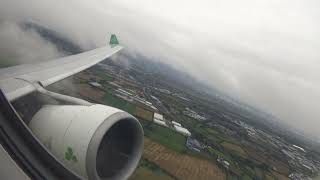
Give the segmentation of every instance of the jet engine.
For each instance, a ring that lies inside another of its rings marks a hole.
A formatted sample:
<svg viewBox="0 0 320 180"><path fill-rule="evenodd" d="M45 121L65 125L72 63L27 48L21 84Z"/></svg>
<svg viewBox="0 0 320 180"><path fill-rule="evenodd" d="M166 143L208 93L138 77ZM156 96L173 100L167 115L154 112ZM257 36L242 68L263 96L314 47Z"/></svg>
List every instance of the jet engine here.
<svg viewBox="0 0 320 180"><path fill-rule="evenodd" d="M112 179L127 179L133 172L138 164L143 151L143 130L138 120L129 114L118 109L102 105L94 104L89 106L75 105L46 105L39 110L30 121L29 126L35 135L47 148L50 152L68 168L85 179L95 180Z"/></svg>

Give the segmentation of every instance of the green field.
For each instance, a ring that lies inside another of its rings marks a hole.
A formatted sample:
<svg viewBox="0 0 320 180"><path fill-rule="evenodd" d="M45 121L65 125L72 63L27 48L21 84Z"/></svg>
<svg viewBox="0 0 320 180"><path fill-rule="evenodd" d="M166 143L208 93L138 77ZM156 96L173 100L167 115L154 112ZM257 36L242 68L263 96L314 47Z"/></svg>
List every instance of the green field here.
<svg viewBox="0 0 320 180"><path fill-rule="evenodd" d="M153 112L146 109L138 106L118 97L106 92L105 96L103 98L103 103L110 106L120 109L129 113L139 118L139 119L142 118L143 120L147 120L152 121L153 119Z"/></svg>
<svg viewBox="0 0 320 180"><path fill-rule="evenodd" d="M210 147L208 149L209 154L216 157L216 158L221 157L231 163L233 163L233 162L232 158L228 155L224 153Z"/></svg>
<svg viewBox="0 0 320 180"><path fill-rule="evenodd" d="M241 180L252 180L252 178L250 176L246 175L245 175L241 177Z"/></svg>
<svg viewBox="0 0 320 180"><path fill-rule="evenodd" d="M127 112L131 114L134 114L135 110L135 106L132 104L122 99L112 95L113 94L107 93L106 93L102 100L103 100L104 104L117 108L118 108Z"/></svg>
<svg viewBox="0 0 320 180"><path fill-rule="evenodd" d="M102 73L96 73L96 75L104 79L100 81L98 82L102 84L103 84L107 82L108 81L113 81L114 79L114 78L105 73L101 72Z"/></svg>
<svg viewBox="0 0 320 180"><path fill-rule="evenodd" d="M144 127L144 132L147 137L156 142L160 143L160 144L178 152L185 152L186 150L185 144L186 140L185 136L182 135L168 128L159 126L159 125L153 123L146 125L144 124L146 123L142 123Z"/></svg>
<svg viewBox="0 0 320 180"><path fill-rule="evenodd" d="M221 145L227 150L231 153L234 154L235 154L245 159L246 158L248 157L247 153L239 146L235 144L232 144L227 142L223 142Z"/></svg>

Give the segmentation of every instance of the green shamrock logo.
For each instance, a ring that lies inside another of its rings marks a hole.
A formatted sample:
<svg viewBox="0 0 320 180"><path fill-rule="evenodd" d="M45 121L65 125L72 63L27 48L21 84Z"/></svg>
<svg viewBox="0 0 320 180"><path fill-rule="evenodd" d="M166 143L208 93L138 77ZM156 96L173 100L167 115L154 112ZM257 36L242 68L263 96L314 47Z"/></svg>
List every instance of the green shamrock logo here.
<svg viewBox="0 0 320 180"><path fill-rule="evenodd" d="M73 150L71 147L68 147L66 152L65 153L65 159L69 161L77 162L78 161L76 156L74 155Z"/></svg>

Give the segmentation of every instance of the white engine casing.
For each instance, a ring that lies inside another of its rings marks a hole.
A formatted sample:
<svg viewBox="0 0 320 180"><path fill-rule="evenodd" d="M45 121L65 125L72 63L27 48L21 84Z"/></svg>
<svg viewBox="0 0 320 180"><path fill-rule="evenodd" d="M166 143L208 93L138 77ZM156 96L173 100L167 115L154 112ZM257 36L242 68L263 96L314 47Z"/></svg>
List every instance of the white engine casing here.
<svg viewBox="0 0 320 180"><path fill-rule="evenodd" d="M85 179L127 179L131 175L138 164L143 151L143 131L141 126L137 119L125 112L118 109L102 105L96 104L90 106L68 105L46 105L37 112L29 124L30 128L36 136L48 149L55 156L67 167Z"/></svg>

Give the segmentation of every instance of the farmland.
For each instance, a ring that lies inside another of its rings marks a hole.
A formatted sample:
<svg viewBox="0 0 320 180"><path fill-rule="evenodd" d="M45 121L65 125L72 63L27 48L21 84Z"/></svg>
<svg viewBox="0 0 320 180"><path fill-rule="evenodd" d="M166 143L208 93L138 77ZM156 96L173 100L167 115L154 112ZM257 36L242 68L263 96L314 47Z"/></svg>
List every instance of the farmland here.
<svg viewBox="0 0 320 180"><path fill-rule="evenodd" d="M211 107L218 111L223 111L216 106L202 105L195 97L184 95L191 99L192 104L181 100L174 94L169 95L165 93L160 93L156 90L149 87L140 88L131 84L134 77L130 75L130 83L121 77L120 80L117 75L105 74L100 72L86 71L74 78L72 82L76 82L76 88L72 87L66 86L66 90L59 88L60 92L83 98L94 102L112 106L128 112L138 118L143 127L146 139L145 144L145 150L142 162L133 175L131 180L148 179L233 179L241 180L244 179L287 179L292 170L283 156L275 151L274 141L286 147L289 145L283 143L283 139L277 139L254 127L256 133L252 136L248 136L247 128L254 129L250 125L238 123L242 117L239 113L234 114L226 111L220 112L215 112ZM190 150L185 146L186 138L169 128L166 128L153 123L153 111L147 108L143 104L123 98L117 94L117 89L122 89L132 94L137 97L143 98L153 103L167 121L175 121L180 123L191 132L193 138L201 142L204 146L203 150L199 153ZM200 121L185 115L183 110L187 107L199 112L206 113L210 120L206 121ZM216 160L222 158L231 164L229 168L225 168L221 163ZM94 87L88 84L91 82L98 82L101 86ZM157 97L158 101L151 97ZM68 85L68 82L63 84Z"/></svg>
<svg viewBox="0 0 320 180"><path fill-rule="evenodd" d="M235 144L232 144L227 142L223 142L222 145L223 147L229 151L233 152L241 156L242 157L246 158L247 157L247 153L239 146Z"/></svg>
<svg viewBox="0 0 320 180"><path fill-rule="evenodd" d="M163 169L168 173L178 179L190 180L195 179L211 180L212 179L221 180L226 178L225 173L215 165L210 162L206 160L200 159L190 156L178 153L159 144L154 142L147 138L145 138L145 143L144 158L156 164Z"/></svg>
<svg viewBox="0 0 320 180"><path fill-rule="evenodd" d="M104 104L121 109L129 113L133 114L135 110L135 106L128 102L111 94L108 93L107 92L103 98Z"/></svg>
<svg viewBox="0 0 320 180"><path fill-rule="evenodd" d="M145 120L152 121L153 119L153 112L146 109L142 107L136 106L135 107L134 115Z"/></svg>
<svg viewBox="0 0 320 180"><path fill-rule="evenodd" d="M158 180L174 180L174 178L169 175L161 169L156 165L148 160L142 159L139 164L139 166L129 180L143 180L147 179Z"/></svg>
<svg viewBox="0 0 320 180"><path fill-rule="evenodd" d="M148 123L150 124L144 125L144 130L145 136L149 138L154 141L155 141L168 148L174 150L178 152L184 152L186 151L185 142L186 142L186 138L182 135L168 128L162 127L158 125L153 123Z"/></svg>

